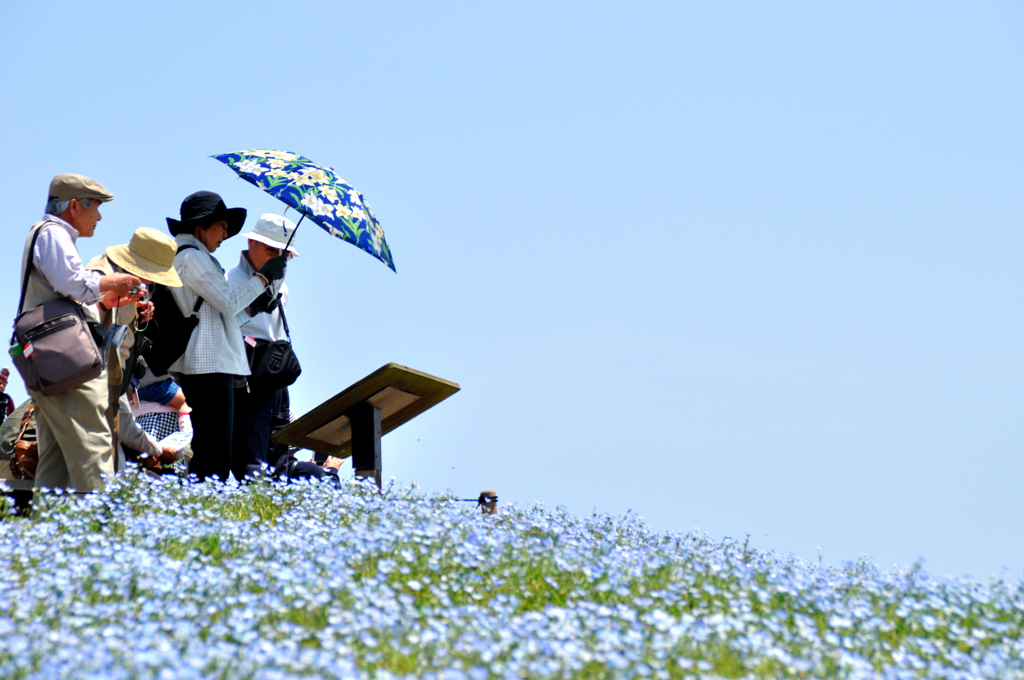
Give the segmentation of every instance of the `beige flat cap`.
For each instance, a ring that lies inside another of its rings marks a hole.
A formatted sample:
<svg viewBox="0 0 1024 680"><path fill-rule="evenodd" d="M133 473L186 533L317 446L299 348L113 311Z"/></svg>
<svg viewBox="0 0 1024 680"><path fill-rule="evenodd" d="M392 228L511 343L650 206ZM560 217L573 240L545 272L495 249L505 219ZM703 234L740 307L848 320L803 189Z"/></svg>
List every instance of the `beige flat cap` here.
<svg viewBox="0 0 1024 680"><path fill-rule="evenodd" d="M162 232L146 227L140 227L134 233L129 243L110 247L105 250L107 257L125 270L142 278L171 287L180 287L182 283L173 265L177 248L175 240Z"/></svg>
<svg viewBox="0 0 1024 680"><path fill-rule="evenodd" d="M53 178L50 185L48 200L93 199L103 202L113 200L114 196L101 184L90 178L75 173L62 173Z"/></svg>

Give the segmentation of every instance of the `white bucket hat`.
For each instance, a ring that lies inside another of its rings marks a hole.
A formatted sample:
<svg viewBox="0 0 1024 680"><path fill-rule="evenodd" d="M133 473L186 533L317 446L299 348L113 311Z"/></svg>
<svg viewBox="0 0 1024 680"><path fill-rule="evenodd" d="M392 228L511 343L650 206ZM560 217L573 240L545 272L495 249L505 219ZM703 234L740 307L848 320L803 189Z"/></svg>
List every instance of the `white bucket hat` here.
<svg viewBox="0 0 1024 680"><path fill-rule="evenodd" d="M241 235L250 240L254 240L275 248L284 248L292 235L296 225L285 217L270 213L265 213L260 216L252 231ZM293 256L299 256L293 245L288 247L288 251Z"/></svg>

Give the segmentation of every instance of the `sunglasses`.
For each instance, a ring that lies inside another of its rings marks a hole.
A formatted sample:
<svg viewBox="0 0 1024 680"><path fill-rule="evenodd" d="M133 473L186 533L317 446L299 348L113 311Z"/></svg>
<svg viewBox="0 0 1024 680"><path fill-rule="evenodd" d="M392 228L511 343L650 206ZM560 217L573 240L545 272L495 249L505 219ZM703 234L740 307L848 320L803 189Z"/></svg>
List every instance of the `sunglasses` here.
<svg viewBox="0 0 1024 680"><path fill-rule="evenodd" d="M270 257L276 257L280 255L285 252L284 248L270 246L263 242L259 242L263 248ZM291 259L293 254L289 251L287 254L287 259Z"/></svg>

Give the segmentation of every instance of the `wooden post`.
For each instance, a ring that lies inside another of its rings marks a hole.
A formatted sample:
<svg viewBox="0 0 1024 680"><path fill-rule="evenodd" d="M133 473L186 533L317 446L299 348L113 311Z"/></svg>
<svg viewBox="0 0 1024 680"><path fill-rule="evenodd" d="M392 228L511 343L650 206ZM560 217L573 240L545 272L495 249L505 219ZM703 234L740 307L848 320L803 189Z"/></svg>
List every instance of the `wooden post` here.
<svg viewBox="0 0 1024 680"><path fill-rule="evenodd" d="M497 513L497 507L498 497L496 491L490 490L481 491L478 501L483 514L490 514L492 515Z"/></svg>
<svg viewBox="0 0 1024 680"><path fill-rule="evenodd" d="M366 401L359 404L346 414L350 421L352 432L352 463L356 478L374 478L379 490L382 485L381 474L382 470L381 453L381 410Z"/></svg>

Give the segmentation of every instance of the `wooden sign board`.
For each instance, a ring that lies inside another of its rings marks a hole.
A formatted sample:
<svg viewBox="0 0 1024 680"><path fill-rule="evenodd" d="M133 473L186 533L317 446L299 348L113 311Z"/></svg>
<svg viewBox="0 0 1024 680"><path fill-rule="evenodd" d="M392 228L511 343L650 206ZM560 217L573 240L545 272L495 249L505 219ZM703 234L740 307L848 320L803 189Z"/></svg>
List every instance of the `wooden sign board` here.
<svg viewBox="0 0 1024 680"><path fill-rule="evenodd" d="M380 409L381 435L386 434L442 401L461 389L458 384L394 363L389 363L346 389L280 430L273 437L273 441L311 450L318 453L344 458L352 455L352 426L348 413L364 403Z"/></svg>

